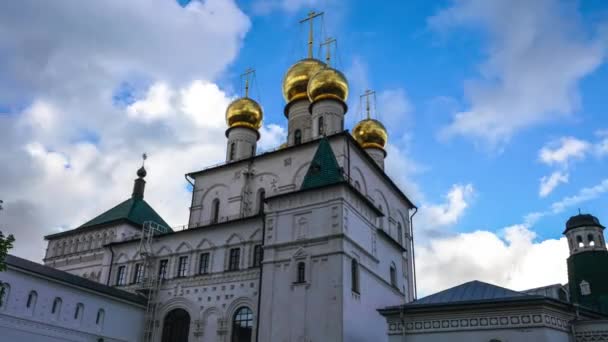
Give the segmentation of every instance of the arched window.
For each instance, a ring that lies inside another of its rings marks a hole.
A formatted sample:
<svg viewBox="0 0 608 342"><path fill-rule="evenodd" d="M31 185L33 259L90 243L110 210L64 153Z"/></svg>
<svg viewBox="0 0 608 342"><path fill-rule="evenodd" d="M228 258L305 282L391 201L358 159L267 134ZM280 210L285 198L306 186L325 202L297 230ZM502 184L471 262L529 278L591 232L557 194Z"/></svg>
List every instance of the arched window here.
<svg viewBox="0 0 608 342"><path fill-rule="evenodd" d="M8 305L8 301L10 290L10 285L7 283L2 283L0 286L0 310L6 308Z"/></svg>
<svg viewBox="0 0 608 342"><path fill-rule="evenodd" d="M74 319L77 320L81 320L83 315L84 310L84 306L82 303L78 303L76 306L74 313Z"/></svg>
<svg viewBox="0 0 608 342"><path fill-rule="evenodd" d="M26 306L27 309L29 313L33 313L36 305L37 297L37 292L35 291L30 291L30 292L27 299Z"/></svg>
<svg viewBox="0 0 608 342"><path fill-rule="evenodd" d="M588 241L588 245L592 247L596 245L595 244L594 238L592 234L588 234L588 238L587 236Z"/></svg>
<svg viewBox="0 0 608 342"><path fill-rule="evenodd" d="M351 261L351 287L352 291L356 293L360 293L359 271L359 266L357 260L353 258Z"/></svg>
<svg viewBox="0 0 608 342"><path fill-rule="evenodd" d="M260 214L264 212L265 191L265 189L264 188L260 188L258 192L258 213Z"/></svg>
<svg viewBox="0 0 608 342"><path fill-rule="evenodd" d="M236 144L237 143L233 142L230 144L229 155L229 161L230 161L234 160L236 151Z"/></svg>
<svg viewBox="0 0 608 342"><path fill-rule="evenodd" d="M581 236L577 236L576 238L577 242L577 244L579 248L584 247L584 245L583 240Z"/></svg>
<svg viewBox="0 0 608 342"><path fill-rule="evenodd" d="M52 308L51 309L51 313L55 319L58 319L61 311L62 301L62 299L58 297L56 297L53 302Z"/></svg>
<svg viewBox="0 0 608 342"><path fill-rule="evenodd" d="M162 342L188 342L189 331L190 325L190 316L188 312L183 309L177 308L169 312L165 317L163 325Z"/></svg>
<svg viewBox="0 0 608 342"><path fill-rule="evenodd" d="M320 136L324 135L324 120L323 116L322 116L318 118L318 135Z"/></svg>
<svg viewBox="0 0 608 342"><path fill-rule="evenodd" d="M103 327L103 325L105 317L105 312L103 309L99 309L97 313L96 320L96 324L99 328Z"/></svg>
<svg viewBox="0 0 608 342"><path fill-rule="evenodd" d="M217 198L213 200L211 210L211 223L217 223L219 220L219 218L220 202Z"/></svg>
<svg viewBox="0 0 608 342"><path fill-rule="evenodd" d="M297 265L297 276L296 283L303 283L306 281L306 277L305 275L306 271L306 267L304 262L299 262Z"/></svg>
<svg viewBox="0 0 608 342"><path fill-rule="evenodd" d="M296 129L294 133L294 144L297 145L302 143L302 136L301 131L300 129Z"/></svg>
<svg viewBox="0 0 608 342"><path fill-rule="evenodd" d="M384 218L385 217L381 216L377 219L379 219L379 227L382 229L384 229ZM384 214L382 205L378 205L380 206L378 208L380 212Z"/></svg>
<svg viewBox="0 0 608 342"><path fill-rule="evenodd" d="M256 148L255 144L251 146L251 155L252 157L255 156L256 152Z"/></svg>
<svg viewBox="0 0 608 342"><path fill-rule="evenodd" d="M398 222L397 225L397 227L398 241L400 245L403 245L403 235L402 226L400 222Z"/></svg>
<svg viewBox="0 0 608 342"><path fill-rule="evenodd" d="M240 307L236 312L233 318L232 331L232 335L231 342L250 342L252 339L253 315L252 310L247 307Z"/></svg>
<svg viewBox="0 0 608 342"><path fill-rule="evenodd" d="M397 287L397 286L396 267L394 263L391 263L390 270L390 282L392 286Z"/></svg>

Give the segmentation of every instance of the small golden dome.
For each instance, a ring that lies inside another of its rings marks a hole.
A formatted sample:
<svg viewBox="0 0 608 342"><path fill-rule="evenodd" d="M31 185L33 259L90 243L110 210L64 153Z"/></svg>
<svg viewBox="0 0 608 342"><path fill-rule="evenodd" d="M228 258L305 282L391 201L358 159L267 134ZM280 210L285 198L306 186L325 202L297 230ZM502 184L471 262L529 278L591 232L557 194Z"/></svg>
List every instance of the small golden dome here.
<svg viewBox="0 0 608 342"><path fill-rule="evenodd" d="M227 108L226 113L226 119L227 123L230 128L237 127L246 127L258 130L261 126L263 117L263 113L262 109L258 103L250 98L245 97L234 100Z"/></svg>
<svg viewBox="0 0 608 342"><path fill-rule="evenodd" d="M377 120L368 118L361 121L357 124L353 130L353 135L355 140L359 143L361 147L366 148L375 148L384 149L388 139L388 135L385 127Z"/></svg>
<svg viewBox="0 0 608 342"><path fill-rule="evenodd" d="M323 99L336 99L346 103L349 90L348 83L344 75L339 71L335 69L327 67L322 69L313 76L309 81L307 90L308 96L311 102Z"/></svg>
<svg viewBox="0 0 608 342"><path fill-rule="evenodd" d="M289 68L284 77L282 86L283 88L283 96L288 103L296 99L307 98L307 89L310 78L325 66L325 64L317 59L307 58L296 63Z"/></svg>

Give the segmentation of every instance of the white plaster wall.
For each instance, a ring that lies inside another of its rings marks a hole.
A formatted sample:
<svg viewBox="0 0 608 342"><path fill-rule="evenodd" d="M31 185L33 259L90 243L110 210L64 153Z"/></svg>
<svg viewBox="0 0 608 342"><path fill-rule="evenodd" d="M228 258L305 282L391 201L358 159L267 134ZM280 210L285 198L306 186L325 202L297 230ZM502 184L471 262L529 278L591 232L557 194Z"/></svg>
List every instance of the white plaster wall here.
<svg viewBox="0 0 608 342"><path fill-rule="evenodd" d="M235 145L234 157L234 161L245 158L248 158L252 156L252 151L255 155L256 148L256 144L258 137L257 132L250 128L240 127L235 127L230 129L229 128L226 155L226 161L230 161L230 154L231 144L234 143Z"/></svg>
<svg viewBox="0 0 608 342"><path fill-rule="evenodd" d="M317 102L312 105L312 112L311 116L312 122L312 138L319 138L324 135L330 135L344 131L344 108L342 104L336 100L330 99L325 99ZM319 135L319 117L323 117L323 133Z"/></svg>
<svg viewBox="0 0 608 342"><path fill-rule="evenodd" d="M136 341L141 338L144 307L71 285L44 278L38 275L27 273L19 269L15 269L9 266L8 271L0 273L0 281L8 283L10 287L5 303L0 309L0 340L5 341L96 341L100 337L107 341ZM31 290L37 291L37 300L29 310L26 306L28 297ZM84 307L83 315L80 320L73 319L77 303L82 303ZM54 315L51 312L53 303L56 297L61 298L62 304L58 313ZM96 324L97 313L99 309L103 309L105 313L102 326Z"/></svg>

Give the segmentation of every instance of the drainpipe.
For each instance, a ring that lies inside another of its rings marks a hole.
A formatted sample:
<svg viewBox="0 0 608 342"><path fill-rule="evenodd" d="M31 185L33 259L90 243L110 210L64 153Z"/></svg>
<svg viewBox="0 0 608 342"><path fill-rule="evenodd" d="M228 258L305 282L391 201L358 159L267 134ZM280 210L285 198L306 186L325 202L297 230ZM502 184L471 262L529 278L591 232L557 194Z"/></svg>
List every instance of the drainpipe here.
<svg viewBox="0 0 608 342"><path fill-rule="evenodd" d="M255 341L258 342L259 340L259 332L261 305L262 283L262 276L264 257L265 233L265 214L262 209L261 217L262 219L262 242L261 246L262 250L262 256L260 264L259 282L258 289L258 301L257 306L256 327L256 336ZM266 200L263 201L266 202Z"/></svg>
<svg viewBox="0 0 608 342"><path fill-rule="evenodd" d="M107 286L110 286L111 272L113 262L114 254L113 249L111 245L109 245L110 250L111 254L111 258L109 268L108 275L106 283Z"/></svg>
<svg viewBox="0 0 608 342"><path fill-rule="evenodd" d="M411 238L412 258L412 272L414 288L414 300L418 299L417 298L417 281L415 265L415 254L414 241L413 222L413 218L417 213L419 208L415 207L414 208L414 212L410 217L410 234Z"/></svg>

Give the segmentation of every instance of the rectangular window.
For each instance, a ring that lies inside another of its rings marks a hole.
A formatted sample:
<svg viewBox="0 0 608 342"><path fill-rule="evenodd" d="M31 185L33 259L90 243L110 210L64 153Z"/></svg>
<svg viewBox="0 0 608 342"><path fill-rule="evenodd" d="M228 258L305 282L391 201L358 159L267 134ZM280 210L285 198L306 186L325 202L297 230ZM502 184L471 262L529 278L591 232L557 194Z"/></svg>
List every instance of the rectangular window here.
<svg viewBox="0 0 608 342"><path fill-rule="evenodd" d="M125 280L126 266L122 266L118 267L116 279L116 285L120 286L125 285Z"/></svg>
<svg viewBox="0 0 608 342"><path fill-rule="evenodd" d="M164 260L160 260L159 267L158 277L161 279L166 279L167 268L168 264L168 259L162 259Z"/></svg>
<svg viewBox="0 0 608 342"><path fill-rule="evenodd" d="M254 246L253 261L253 267L260 267L262 262L263 254L262 246L260 245L256 245Z"/></svg>
<svg viewBox="0 0 608 342"><path fill-rule="evenodd" d="M178 266L178 272L177 276L180 277L184 277L187 275L188 261L188 256L181 256L183 257L179 257Z"/></svg>
<svg viewBox="0 0 608 342"><path fill-rule="evenodd" d="M138 284L142 282L143 280L143 264L139 263L135 265L135 269L133 277L133 282L134 284Z"/></svg>
<svg viewBox="0 0 608 342"><path fill-rule="evenodd" d="M231 271L237 270L239 269L240 255L240 248L233 248L231 249L230 250L229 261L228 270Z"/></svg>
<svg viewBox="0 0 608 342"><path fill-rule="evenodd" d="M199 266L199 274L205 274L209 273L209 253L202 253L201 255L200 253Z"/></svg>

